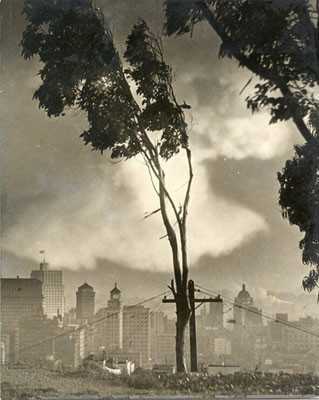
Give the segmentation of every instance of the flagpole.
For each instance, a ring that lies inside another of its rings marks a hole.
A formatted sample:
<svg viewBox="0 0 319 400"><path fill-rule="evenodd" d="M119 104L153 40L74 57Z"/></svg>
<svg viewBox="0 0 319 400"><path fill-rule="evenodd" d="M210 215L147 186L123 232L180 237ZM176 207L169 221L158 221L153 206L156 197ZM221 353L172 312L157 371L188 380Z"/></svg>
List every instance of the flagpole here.
<svg viewBox="0 0 319 400"><path fill-rule="evenodd" d="M45 264L45 250L42 250L38 253L43 254L43 264Z"/></svg>

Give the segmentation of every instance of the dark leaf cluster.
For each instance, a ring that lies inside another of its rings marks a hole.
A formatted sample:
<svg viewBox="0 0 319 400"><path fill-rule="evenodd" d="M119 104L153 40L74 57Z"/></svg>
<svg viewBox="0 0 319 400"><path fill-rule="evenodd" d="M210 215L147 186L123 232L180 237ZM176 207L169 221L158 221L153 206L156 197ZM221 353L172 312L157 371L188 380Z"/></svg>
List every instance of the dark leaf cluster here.
<svg viewBox="0 0 319 400"><path fill-rule="evenodd" d="M298 116L303 117L309 110L303 100L307 88L315 85L318 81L318 59L317 55L318 43L318 31L311 18L311 3L307 0L195 0L191 1L175 0L166 0L167 33L172 34L179 34L188 32L194 24L203 18L203 10L207 10L211 17L210 22L222 41L218 56L238 59L239 66L248 68L260 78L262 82L255 86L255 93L246 99L248 107L255 112L264 106L270 108L272 116L271 123L292 118L298 108Z"/></svg>
<svg viewBox="0 0 319 400"><path fill-rule="evenodd" d="M112 157L129 157L138 153L139 148L134 135L136 128L134 117L134 107L127 93L127 85L121 72L120 60L113 43L113 39L110 31L105 23L102 13L93 7L92 3L88 0L44 0L38 1L26 0L24 8L28 23L21 42L23 55L27 59L37 54L44 65L39 74L42 80L42 84L34 94L34 98L39 99L39 106L45 109L49 117L63 115L68 108L77 107L87 112L89 125L88 129L81 135L86 144L90 143L94 149L102 152L107 149L112 149Z"/></svg>
<svg viewBox="0 0 319 400"><path fill-rule="evenodd" d="M160 142L158 144L160 154L164 159L168 159L179 150L180 146L185 148L188 144L187 126L185 122L184 114L181 106L177 103L172 86L172 70L164 61L161 39L153 35L145 21L142 20L133 27L132 31L127 40L127 47L124 55L130 66L125 72L135 83L137 87L137 92L142 98L143 107L140 117L144 128L152 132L162 131Z"/></svg>
<svg viewBox="0 0 319 400"><path fill-rule="evenodd" d="M28 59L38 54L43 66L39 73L42 83L33 96L39 101L39 107L44 108L49 117L64 115L69 108L79 108L87 113L89 126L82 134L85 144L91 144L94 150L103 151L110 150L113 158L129 158L141 153L144 145L143 132L154 131L162 131L159 147L160 156L167 159L179 151L180 147L187 145L186 125L181 107L176 103L171 83L171 69L163 60L160 40L153 36L144 20L135 26L127 42L127 49L125 55L132 68L124 70L120 57L114 45L112 34L102 12L93 5L91 0L25 0L24 11L28 23L21 42L23 56ZM139 107L130 89L130 79L134 82L143 98L143 107Z"/></svg>
<svg viewBox="0 0 319 400"><path fill-rule="evenodd" d="M165 6L166 22L165 27L166 33L169 35L175 34L180 35L186 33L192 32L194 25L201 20L202 20L202 16L200 11L193 0L167 0L164 2Z"/></svg>
<svg viewBox="0 0 319 400"><path fill-rule="evenodd" d="M302 257L303 262L308 265L313 265L317 268L311 271L309 275L303 282L305 288L311 290L315 287L318 280L319 256L319 137L317 136L311 143L307 143L301 146L295 146L295 155L292 160L288 160L285 165L282 172L278 174L278 179L280 184L279 203L282 208L284 217L287 217L290 223L299 227L300 231L304 233L304 237L300 242L300 247L303 252Z"/></svg>

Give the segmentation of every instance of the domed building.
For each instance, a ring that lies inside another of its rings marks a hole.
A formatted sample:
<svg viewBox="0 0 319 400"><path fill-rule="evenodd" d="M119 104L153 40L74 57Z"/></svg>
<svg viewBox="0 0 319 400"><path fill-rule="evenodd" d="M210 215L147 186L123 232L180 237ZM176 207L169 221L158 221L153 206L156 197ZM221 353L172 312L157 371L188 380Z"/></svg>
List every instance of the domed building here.
<svg viewBox="0 0 319 400"><path fill-rule="evenodd" d="M246 288L245 284L242 285L242 289L238 294L238 295L235 299L235 303L236 301L242 304L244 304L248 306L251 305L253 305L253 299L250 295Z"/></svg>
<svg viewBox="0 0 319 400"><path fill-rule="evenodd" d="M267 346L268 331L267 326L263 325L262 310L255 306L253 298L247 290L245 284L243 284L242 289L235 298L234 307L234 327L232 332L233 336L232 341L232 355L244 368L253 369L264 359Z"/></svg>
<svg viewBox="0 0 319 400"><path fill-rule="evenodd" d="M234 318L237 324L244 325L262 325L263 323L261 314L261 310L254 306L254 302L253 299L247 290L245 284L242 285L242 290L240 291L235 299L234 312Z"/></svg>

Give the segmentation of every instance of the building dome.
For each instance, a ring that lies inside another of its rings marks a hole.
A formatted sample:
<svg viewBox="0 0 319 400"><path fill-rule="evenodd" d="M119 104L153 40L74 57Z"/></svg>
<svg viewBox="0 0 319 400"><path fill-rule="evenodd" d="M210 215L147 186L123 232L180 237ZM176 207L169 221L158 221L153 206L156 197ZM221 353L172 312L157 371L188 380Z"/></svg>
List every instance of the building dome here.
<svg viewBox="0 0 319 400"><path fill-rule="evenodd" d="M117 284L116 282L115 285L113 289L112 289L110 293L113 294L119 294L122 292L118 289Z"/></svg>
<svg viewBox="0 0 319 400"><path fill-rule="evenodd" d="M248 303L252 302L252 299L249 293L246 289L245 284L242 285L242 290L238 293L237 300L239 302L244 303Z"/></svg>

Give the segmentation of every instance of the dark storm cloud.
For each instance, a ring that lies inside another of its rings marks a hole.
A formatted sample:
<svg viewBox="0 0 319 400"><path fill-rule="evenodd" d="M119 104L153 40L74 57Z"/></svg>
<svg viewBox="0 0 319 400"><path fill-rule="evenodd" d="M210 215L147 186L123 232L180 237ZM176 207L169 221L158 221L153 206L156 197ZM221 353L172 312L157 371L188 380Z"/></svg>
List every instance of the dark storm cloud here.
<svg viewBox="0 0 319 400"><path fill-rule="evenodd" d="M218 197L225 198L231 198L238 204L244 205L264 216L269 228L267 232L258 235L248 243L236 249L230 254L223 257L213 258L207 255L200 259L196 265L199 271L199 277L202 273L206 278L220 282L246 281L252 286L272 287L278 290L282 287L289 287L301 293L301 280L308 271L308 267L301 264L301 252L298 247L298 243L302 236L296 227L291 227L287 221L282 219L278 201L278 191L279 187L276 175L281 169L286 159L292 155L286 155L269 160L260 160L249 158L238 160L227 159L220 157L214 160L205 161L206 168L210 171L209 178L211 188Z"/></svg>
<svg viewBox="0 0 319 400"><path fill-rule="evenodd" d="M215 194L224 198L232 198L238 203L245 205L259 213L264 214L267 218L271 218L272 222L277 221L280 211L278 203L278 196L279 184L277 181L277 172L281 170L285 161L291 154L284 154L286 156L268 160L258 160L251 157L239 160L231 159L226 159L223 157L219 157L214 160L205 160L206 167L209 172L209 179L211 187ZM249 192L246 187L249 187Z"/></svg>

